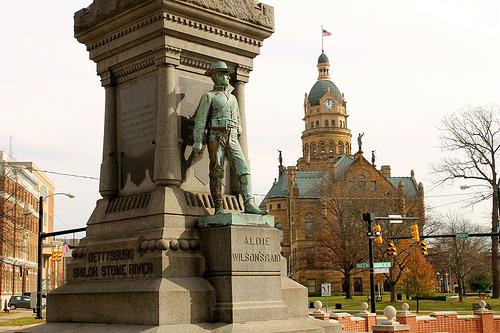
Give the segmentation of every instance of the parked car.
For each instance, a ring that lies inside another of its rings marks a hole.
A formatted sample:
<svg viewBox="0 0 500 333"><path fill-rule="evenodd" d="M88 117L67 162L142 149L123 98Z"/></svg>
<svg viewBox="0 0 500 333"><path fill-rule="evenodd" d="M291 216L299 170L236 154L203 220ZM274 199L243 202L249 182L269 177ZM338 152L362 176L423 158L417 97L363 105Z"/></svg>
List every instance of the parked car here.
<svg viewBox="0 0 500 333"><path fill-rule="evenodd" d="M31 307L31 297L29 296L11 296L11 297L8 303L8 307L12 310L14 310L17 308L25 308L30 309Z"/></svg>

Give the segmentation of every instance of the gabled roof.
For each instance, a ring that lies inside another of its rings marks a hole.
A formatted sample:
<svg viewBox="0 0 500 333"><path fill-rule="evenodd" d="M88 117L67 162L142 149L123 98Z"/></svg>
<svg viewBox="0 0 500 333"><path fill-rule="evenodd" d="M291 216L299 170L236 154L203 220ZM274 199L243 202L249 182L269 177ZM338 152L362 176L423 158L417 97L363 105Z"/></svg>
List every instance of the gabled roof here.
<svg viewBox="0 0 500 333"><path fill-rule="evenodd" d="M412 177L388 177L387 179L396 187L398 187L400 182L402 182L404 186L405 194L410 197L414 197L418 195L418 192L417 187Z"/></svg>
<svg viewBox="0 0 500 333"><path fill-rule="evenodd" d="M295 178L299 193L299 198L319 198L321 185L322 182L326 173L321 171L296 171ZM278 181L274 183L264 199L262 201L260 207L264 209L266 200L274 198L284 198L289 195L288 188L288 171L285 171L278 180Z"/></svg>
<svg viewBox="0 0 500 333"><path fill-rule="evenodd" d="M327 171L296 171L295 176L296 181L299 192L299 198L320 198L320 194L321 186L327 175ZM281 176L272 186L260 205L260 209L265 209L265 204L266 200L276 198L285 198L289 196L288 187L288 169ZM410 197L414 197L418 196L418 190L414 180L412 177L388 177L387 180L393 186L397 189L401 181L403 183L406 196ZM365 158L361 155L349 156L345 155L338 158L334 163L334 171L337 178L342 177L358 158ZM377 172L381 172L374 168ZM384 178L381 174L380 177Z"/></svg>
<svg viewBox="0 0 500 333"><path fill-rule="evenodd" d="M342 155L334 164L335 175L336 177L340 177L344 175L345 171L353 164L354 160L355 160L353 156Z"/></svg>

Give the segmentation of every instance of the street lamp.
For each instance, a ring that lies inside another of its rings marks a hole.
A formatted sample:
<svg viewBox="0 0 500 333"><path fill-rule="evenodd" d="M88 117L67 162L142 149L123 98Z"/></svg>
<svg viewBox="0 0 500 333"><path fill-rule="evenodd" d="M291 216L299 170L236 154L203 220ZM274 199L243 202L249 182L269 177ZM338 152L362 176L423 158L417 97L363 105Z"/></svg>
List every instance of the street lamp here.
<svg viewBox="0 0 500 333"><path fill-rule="evenodd" d="M74 198L75 196L69 193L58 192L44 197L42 196L39 197L39 208L38 231L38 257L37 268L38 272L37 277L37 304L36 319L42 319L42 291L41 293L42 287L42 259L43 261L42 254L42 250L43 218L43 206L44 200L52 196L61 195L66 196L70 198Z"/></svg>

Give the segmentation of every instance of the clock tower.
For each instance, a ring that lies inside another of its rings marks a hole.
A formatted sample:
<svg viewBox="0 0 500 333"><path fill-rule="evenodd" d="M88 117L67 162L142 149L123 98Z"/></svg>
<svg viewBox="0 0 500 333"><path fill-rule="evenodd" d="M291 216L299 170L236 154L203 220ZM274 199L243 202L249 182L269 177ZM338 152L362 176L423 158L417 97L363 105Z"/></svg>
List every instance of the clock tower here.
<svg viewBox="0 0 500 333"><path fill-rule="evenodd" d="M304 170L321 169L321 165L325 165L322 161L330 159L336 160L344 155L351 155L351 133L348 127L346 105L346 100L335 84L330 79L330 66L328 57L323 51L318 60L317 66L318 72L318 79L304 99L304 120L305 126L302 136L303 156L298 162L298 168Z"/></svg>

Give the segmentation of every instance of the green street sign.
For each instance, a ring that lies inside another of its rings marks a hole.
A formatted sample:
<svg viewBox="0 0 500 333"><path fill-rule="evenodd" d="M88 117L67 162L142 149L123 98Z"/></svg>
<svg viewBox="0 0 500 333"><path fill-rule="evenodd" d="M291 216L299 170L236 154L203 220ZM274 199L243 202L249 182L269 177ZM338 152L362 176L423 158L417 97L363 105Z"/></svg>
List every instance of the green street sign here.
<svg viewBox="0 0 500 333"><path fill-rule="evenodd" d="M390 268L391 266L391 262L374 262L374 268ZM360 269L366 268L370 268L369 263L356 263L356 268L362 268Z"/></svg>
<svg viewBox="0 0 500 333"><path fill-rule="evenodd" d="M390 268L391 266L391 262L375 262L374 264L374 268Z"/></svg>
<svg viewBox="0 0 500 333"><path fill-rule="evenodd" d="M456 233L456 237L460 239L465 239L469 238L469 233L465 232L458 232L460 233Z"/></svg>

